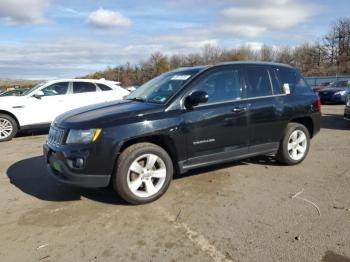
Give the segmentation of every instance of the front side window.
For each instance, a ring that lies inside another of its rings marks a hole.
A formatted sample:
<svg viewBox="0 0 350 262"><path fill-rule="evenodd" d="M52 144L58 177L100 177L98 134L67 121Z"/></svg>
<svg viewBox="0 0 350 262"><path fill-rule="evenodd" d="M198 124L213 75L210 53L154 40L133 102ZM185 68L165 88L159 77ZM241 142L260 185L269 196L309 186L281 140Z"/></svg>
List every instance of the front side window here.
<svg viewBox="0 0 350 262"><path fill-rule="evenodd" d="M241 99L241 93L239 73L238 70L228 69L213 72L201 79L196 83L192 89L192 91L205 91L208 95L208 103L213 103L229 101Z"/></svg>
<svg viewBox="0 0 350 262"><path fill-rule="evenodd" d="M56 83L46 87L41 90L44 94L44 96L49 96L64 95L66 94L68 89L69 83L70 82L59 82L61 83Z"/></svg>
<svg viewBox="0 0 350 262"><path fill-rule="evenodd" d="M247 98L251 98L258 97L268 96L272 95L272 90L268 72L265 68L261 67L250 67L246 69L246 81L247 87L246 94Z"/></svg>
<svg viewBox="0 0 350 262"><path fill-rule="evenodd" d="M93 83L85 82L74 82L73 85L73 93L76 94L81 93L96 92L96 87Z"/></svg>

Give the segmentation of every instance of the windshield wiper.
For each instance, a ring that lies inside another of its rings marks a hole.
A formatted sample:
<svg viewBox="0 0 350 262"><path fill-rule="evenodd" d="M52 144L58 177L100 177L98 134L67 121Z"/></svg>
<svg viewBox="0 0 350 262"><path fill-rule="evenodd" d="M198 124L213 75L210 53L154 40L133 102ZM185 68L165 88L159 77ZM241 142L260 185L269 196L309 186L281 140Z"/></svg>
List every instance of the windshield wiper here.
<svg viewBox="0 0 350 262"><path fill-rule="evenodd" d="M142 102L146 102L146 99L138 97L134 97L136 98L130 98L126 100L128 100Z"/></svg>

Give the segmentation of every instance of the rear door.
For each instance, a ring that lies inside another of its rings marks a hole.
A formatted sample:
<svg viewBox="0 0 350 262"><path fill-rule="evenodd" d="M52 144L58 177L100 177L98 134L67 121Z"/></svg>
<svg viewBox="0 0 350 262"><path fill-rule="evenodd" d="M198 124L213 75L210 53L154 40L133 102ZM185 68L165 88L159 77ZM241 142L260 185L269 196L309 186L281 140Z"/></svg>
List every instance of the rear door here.
<svg viewBox="0 0 350 262"><path fill-rule="evenodd" d="M207 92L209 98L208 102L197 106L191 110L187 110L184 114L188 161L184 164L185 168L198 166L204 163L214 163L248 153L248 140L249 136L247 132L247 105L245 101L241 101L242 95L241 74L239 68L230 66L209 71L205 73L191 85L190 90L186 95L198 90Z"/></svg>
<svg viewBox="0 0 350 262"><path fill-rule="evenodd" d="M79 81L74 81L72 87L70 98L70 105L71 109L73 109L85 106L102 102L99 98L97 92L100 92L94 83Z"/></svg>
<svg viewBox="0 0 350 262"><path fill-rule="evenodd" d="M97 92L97 99L101 102L105 102L118 100L123 99L123 97L128 95L130 93L124 89L120 87L116 86L113 88L105 84L101 83L96 83L97 86L100 91L101 92Z"/></svg>
<svg viewBox="0 0 350 262"><path fill-rule="evenodd" d="M251 153L277 150L285 127L285 121L283 120L285 99L286 95L282 92L282 88L278 84L276 76L273 69L265 66L247 65L245 68L244 76L245 86L245 96L250 105L249 110L248 122L250 139L249 140L249 150Z"/></svg>

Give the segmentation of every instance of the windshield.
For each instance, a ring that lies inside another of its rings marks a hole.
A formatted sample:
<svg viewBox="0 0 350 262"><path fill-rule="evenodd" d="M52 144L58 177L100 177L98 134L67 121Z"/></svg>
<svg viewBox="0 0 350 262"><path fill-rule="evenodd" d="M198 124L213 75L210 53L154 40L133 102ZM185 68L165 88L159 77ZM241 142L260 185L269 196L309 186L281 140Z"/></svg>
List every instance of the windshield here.
<svg viewBox="0 0 350 262"><path fill-rule="evenodd" d="M21 96L25 96L37 89L41 87L48 82L46 81L42 82L41 82L36 85L32 88L27 90L23 93L22 92Z"/></svg>
<svg viewBox="0 0 350 262"><path fill-rule="evenodd" d="M349 81L338 81L336 82L335 82L329 85L328 87L330 88L334 87L333 88L335 87L340 88L344 88L348 87L349 83Z"/></svg>
<svg viewBox="0 0 350 262"><path fill-rule="evenodd" d="M153 79L141 86L136 90L129 95L126 99L131 100L135 100L143 102L155 103L164 104L176 93L178 92L187 81L202 69L192 69L172 71L161 75Z"/></svg>

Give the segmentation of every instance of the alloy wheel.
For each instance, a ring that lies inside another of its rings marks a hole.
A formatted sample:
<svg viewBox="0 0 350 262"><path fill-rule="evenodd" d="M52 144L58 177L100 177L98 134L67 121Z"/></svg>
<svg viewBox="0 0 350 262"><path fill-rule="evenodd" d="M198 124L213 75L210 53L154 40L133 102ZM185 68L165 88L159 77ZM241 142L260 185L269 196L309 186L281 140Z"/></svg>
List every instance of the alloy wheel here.
<svg viewBox="0 0 350 262"><path fill-rule="evenodd" d="M152 196L156 194L160 191L164 184L166 179L167 171L164 161L158 156L154 154L144 154L133 161L128 170L127 179L127 184L131 192L135 195L142 198L147 198Z"/></svg>
<svg viewBox="0 0 350 262"><path fill-rule="evenodd" d="M290 136L288 142L288 153L292 160L298 161L303 158L307 149L307 138L305 134L302 130L295 130Z"/></svg>
<svg viewBox="0 0 350 262"><path fill-rule="evenodd" d="M8 120L4 118L0 118L0 140L8 138L12 133L13 131L13 127L12 123Z"/></svg>

